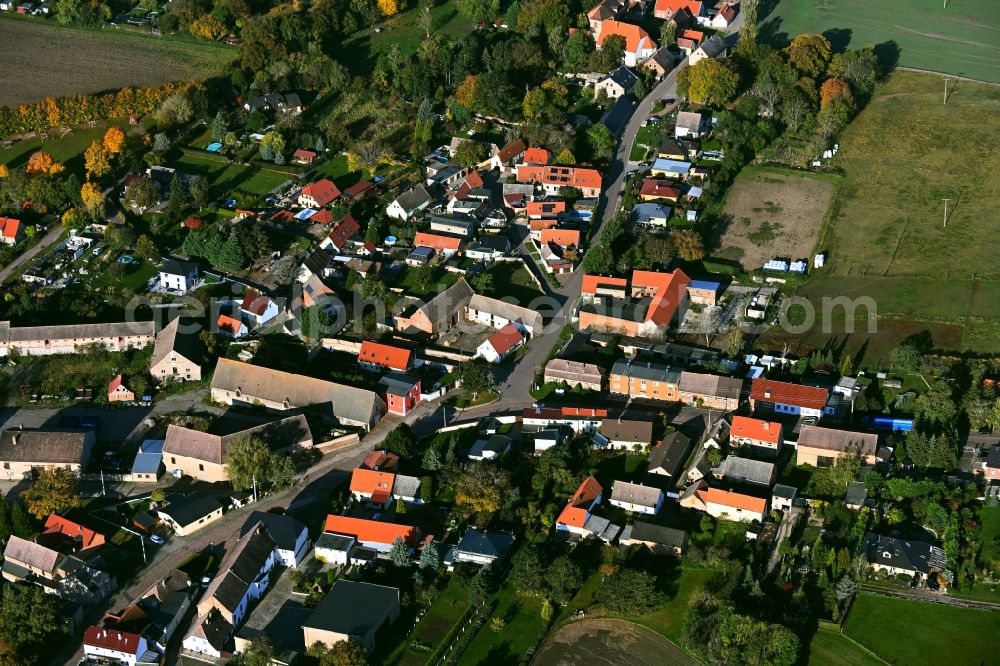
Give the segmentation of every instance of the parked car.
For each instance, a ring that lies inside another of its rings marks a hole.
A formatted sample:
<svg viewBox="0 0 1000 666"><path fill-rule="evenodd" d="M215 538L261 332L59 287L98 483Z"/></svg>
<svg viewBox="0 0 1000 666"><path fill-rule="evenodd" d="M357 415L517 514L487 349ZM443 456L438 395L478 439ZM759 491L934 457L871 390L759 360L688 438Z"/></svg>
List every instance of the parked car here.
<svg viewBox="0 0 1000 666"><path fill-rule="evenodd" d="M149 540L153 543L158 545L162 545L166 542L163 538L155 534L151 534Z"/></svg>

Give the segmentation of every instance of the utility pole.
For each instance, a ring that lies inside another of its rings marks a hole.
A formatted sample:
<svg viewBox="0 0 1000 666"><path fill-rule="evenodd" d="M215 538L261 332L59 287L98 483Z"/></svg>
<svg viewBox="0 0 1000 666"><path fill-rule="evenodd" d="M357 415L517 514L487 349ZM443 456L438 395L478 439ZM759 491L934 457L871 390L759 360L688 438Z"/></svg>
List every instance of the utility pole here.
<svg viewBox="0 0 1000 666"><path fill-rule="evenodd" d="M943 199L944 205L944 210L943 227L946 227L948 218L947 205L950 200L950 198L945 198Z"/></svg>
<svg viewBox="0 0 1000 666"><path fill-rule="evenodd" d="M253 482L253 501L256 502L258 498L257 497L256 477L254 474L252 478Z"/></svg>

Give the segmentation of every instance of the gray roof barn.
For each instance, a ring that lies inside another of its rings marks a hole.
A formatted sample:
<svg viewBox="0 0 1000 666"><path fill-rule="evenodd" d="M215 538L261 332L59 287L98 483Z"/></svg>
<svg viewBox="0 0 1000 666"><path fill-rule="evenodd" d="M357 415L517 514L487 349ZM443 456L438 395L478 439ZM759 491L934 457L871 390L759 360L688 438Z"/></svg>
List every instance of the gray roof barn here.
<svg viewBox="0 0 1000 666"><path fill-rule="evenodd" d="M37 429L10 428L0 433L0 461L52 464L86 464L94 437L93 432L71 431L61 431Z"/></svg>

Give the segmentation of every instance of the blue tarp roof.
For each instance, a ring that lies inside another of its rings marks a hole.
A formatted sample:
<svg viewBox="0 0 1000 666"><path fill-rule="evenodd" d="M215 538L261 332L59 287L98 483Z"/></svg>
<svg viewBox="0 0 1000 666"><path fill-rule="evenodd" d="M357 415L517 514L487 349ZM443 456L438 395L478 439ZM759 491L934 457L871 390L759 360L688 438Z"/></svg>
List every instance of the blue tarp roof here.
<svg viewBox="0 0 1000 666"><path fill-rule="evenodd" d="M655 160L652 166L652 170L655 171L660 170L675 173L687 173L691 167L691 163L680 161L662 158Z"/></svg>
<svg viewBox="0 0 1000 666"><path fill-rule="evenodd" d="M157 474L162 460L162 453L164 445L164 440L145 440L142 444L139 452L136 457L132 467L132 474Z"/></svg>
<svg viewBox="0 0 1000 666"><path fill-rule="evenodd" d="M712 281L692 280L689 285L690 288L708 290L712 290L716 291L721 287L720 283Z"/></svg>

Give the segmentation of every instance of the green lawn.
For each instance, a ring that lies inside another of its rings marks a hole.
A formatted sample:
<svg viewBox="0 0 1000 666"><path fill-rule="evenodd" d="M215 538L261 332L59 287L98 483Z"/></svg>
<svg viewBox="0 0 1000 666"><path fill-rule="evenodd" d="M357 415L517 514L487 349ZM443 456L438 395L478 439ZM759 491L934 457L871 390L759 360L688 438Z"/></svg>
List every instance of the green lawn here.
<svg viewBox="0 0 1000 666"><path fill-rule="evenodd" d="M996 506L989 507L985 506L980 511L981 529L979 539L981 546L979 556L979 563L983 566L989 564L989 558L987 552L994 540L1000 536L1000 507Z"/></svg>
<svg viewBox="0 0 1000 666"><path fill-rule="evenodd" d="M833 630L820 628L813 637L808 646L808 665L813 666L867 666L886 663L849 638Z"/></svg>
<svg viewBox="0 0 1000 666"><path fill-rule="evenodd" d="M419 652L413 649L409 642L416 641L435 648L449 631L462 617L468 607L467 598L467 590L462 585L456 584L454 577L450 583L434 601L424 616L418 623L405 643L400 644L397 648L385 661L386 666L393 664L418 666L423 665L429 655L429 652Z"/></svg>
<svg viewBox="0 0 1000 666"><path fill-rule="evenodd" d="M955 663L977 664L995 663L996 655L995 641L1000 632L1000 614L988 611L955 607L940 604L860 594L854 604L844 628L847 635L890 663L901 664L932 664Z"/></svg>
<svg viewBox="0 0 1000 666"><path fill-rule="evenodd" d="M1000 44L995 31L1000 23L1000 4L957 0L944 3L940 0L889 0L873 3L862 0L779 0L769 14L761 5L759 38L778 47L786 46L794 36L803 33L825 33L836 50L875 44L882 54L892 53L891 42L898 48L898 64L909 67L950 73L985 81L1000 82Z"/></svg>
<svg viewBox="0 0 1000 666"><path fill-rule="evenodd" d="M500 632L493 632L488 620L460 659L459 664L467 666L487 665L492 666L509 666L519 662L545 629L545 623L541 618L542 601L538 598L519 595L509 584L497 594L498 605L492 616L503 618L506 624Z"/></svg>
<svg viewBox="0 0 1000 666"><path fill-rule="evenodd" d="M372 177L367 171L353 172L349 171L347 155L341 154L337 154L321 163L311 178L315 180L326 178L333 180L342 190L347 188L363 180Z"/></svg>
<svg viewBox="0 0 1000 666"><path fill-rule="evenodd" d="M229 163L224 157L186 153L170 161L167 165L188 174L205 176L211 182L213 195L219 197L228 197L239 190L254 195L264 195L288 180L296 180L299 171L294 167L269 165L265 166L259 163L254 163L249 166Z"/></svg>
<svg viewBox="0 0 1000 666"><path fill-rule="evenodd" d="M82 174L83 170L83 153L92 142L102 137L109 126L118 126L128 133L130 129L127 120L99 121L94 128L76 128L61 138L51 135L46 141L39 138L18 142L7 148L0 148L0 163L13 167L23 166L31 154L39 150L43 150L51 155L56 161L65 164L68 170Z"/></svg>
<svg viewBox="0 0 1000 666"><path fill-rule="evenodd" d="M414 4L410 10L399 14L380 24L381 32L376 34L373 29L345 40L338 59L354 73L372 72L379 55L387 53L393 45L398 45L402 56L407 57L416 52L422 42L426 40L426 33L418 24L419 8ZM457 2L437 3L431 11L434 21L433 32L447 35L457 41L474 30L475 24L468 18L459 13Z"/></svg>
<svg viewBox="0 0 1000 666"><path fill-rule="evenodd" d="M630 155L630 160L635 161L642 161L646 159L649 149L658 147L662 140L663 128L663 121L641 127L637 133Z"/></svg>
<svg viewBox="0 0 1000 666"><path fill-rule="evenodd" d="M527 268L520 262L497 262L485 272L492 277L493 289L487 290L486 295L499 299L506 298L515 298L520 306L529 307L533 300L543 295L529 273Z"/></svg>
<svg viewBox="0 0 1000 666"><path fill-rule="evenodd" d="M928 330L936 348L951 351L994 352L1000 344L1000 265L994 260L993 244L982 240L1000 234L1000 218L986 213L987 203L1000 198L1000 174L991 157L1000 152L1000 121L994 111L1000 103L999 88L963 82L953 91L947 105L942 105L941 80L936 77L899 71L877 88L872 100L840 137L841 150L831 163L845 173L816 246L829 254L826 268L816 271L798 293L815 304L816 324L801 339L808 344L821 346L833 338L840 344L848 337L846 353L856 353L863 347L868 358L878 359L906 336ZM841 306L824 315L822 298L843 295L859 307L850 315ZM868 333L864 300L874 304L878 316L876 333ZM947 227L943 226L944 198L950 198ZM851 2L837 2L836 8L855 5ZM896 4L879 4L876 13ZM851 335L844 323L856 325Z"/></svg>

